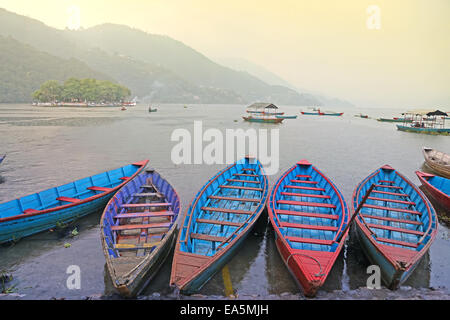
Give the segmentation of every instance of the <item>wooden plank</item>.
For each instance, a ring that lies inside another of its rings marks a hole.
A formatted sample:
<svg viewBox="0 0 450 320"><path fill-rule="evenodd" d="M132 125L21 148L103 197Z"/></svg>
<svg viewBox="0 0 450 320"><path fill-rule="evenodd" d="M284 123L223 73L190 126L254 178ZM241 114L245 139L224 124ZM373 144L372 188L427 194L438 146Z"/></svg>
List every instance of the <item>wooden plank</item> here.
<svg viewBox="0 0 450 320"><path fill-rule="evenodd" d="M263 191L263 189L261 188L250 187L240 186L223 185L220 185L219 188L226 188L233 189L248 190L259 191Z"/></svg>
<svg viewBox="0 0 450 320"><path fill-rule="evenodd" d="M258 175L254 174L249 174L235 173L237 174L233 174L233 176L237 176L250 177L259 177Z"/></svg>
<svg viewBox="0 0 450 320"><path fill-rule="evenodd" d="M234 214L243 214L250 215L254 213L253 211L241 210L229 209L225 208L207 207L201 207L201 210L213 212L231 213Z"/></svg>
<svg viewBox="0 0 450 320"><path fill-rule="evenodd" d="M281 192L281 195L290 196L305 197L316 198L329 199L332 197L328 195L323 195L311 194L301 193L285 192Z"/></svg>
<svg viewBox="0 0 450 320"><path fill-rule="evenodd" d="M362 205L367 208L371 208L375 209L391 211L409 213L414 214L421 215L421 213L417 211L413 210L390 207L387 207L368 204L366 204Z"/></svg>
<svg viewBox="0 0 450 320"><path fill-rule="evenodd" d="M147 197L156 196L161 197L163 196L157 193L137 193L132 195L134 197Z"/></svg>
<svg viewBox="0 0 450 320"><path fill-rule="evenodd" d="M424 233L420 231L401 228L389 226L378 224L366 224L371 228L380 229L392 231L397 232L412 234L419 236L422 236Z"/></svg>
<svg viewBox="0 0 450 320"><path fill-rule="evenodd" d="M368 197L368 199L378 201L384 201L388 202L404 204L409 205L415 205L415 202L400 200L391 199L375 197Z"/></svg>
<svg viewBox="0 0 450 320"><path fill-rule="evenodd" d="M313 230L332 231L337 231L338 229L338 227L327 226L311 225L299 224L295 223L281 222L280 225L282 227L294 228L305 229Z"/></svg>
<svg viewBox="0 0 450 320"><path fill-rule="evenodd" d="M242 225L242 223L226 221L213 220L207 219L197 219L196 222L199 223L215 224L218 225L231 226L238 227Z"/></svg>
<svg viewBox="0 0 450 320"><path fill-rule="evenodd" d="M379 180L379 183L386 183L395 184L395 182L387 180Z"/></svg>
<svg viewBox="0 0 450 320"><path fill-rule="evenodd" d="M372 193L377 193L389 195L404 197L409 197L409 195L407 194L398 193L394 192L390 192L378 190L373 190Z"/></svg>
<svg viewBox="0 0 450 320"><path fill-rule="evenodd" d="M319 218L336 220L340 218L339 217L338 215L325 214L308 212L304 212L285 210L275 210L277 214L291 215L298 216L310 217Z"/></svg>
<svg viewBox="0 0 450 320"><path fill-rule="evenodd" d="M240 171L250 171L254 172L257 170L250 168L245 168Z"/></svg>
<svg viewBox="0 0 450 320"><path fill-rule="evenodd" d="M385 238L380 238L376 237L377 241L382 242L384 242L399 245L406 246L414 248L416 248L418 247L418 243L413 243L401 241Z"/></svg>
<svg viewBox="0 0 450 320"><path fill-rule="evenodd" d="M140 229L159 228L169 228L171 225L171 223L152 223L148 224L136 224L124 225L112 226L111 229L112 231L131 230Z"/></svg>
<svg viewBox="0 0 450 320"><path fill-rule="evenodd" d="M227 239L226 237L222 237L214 236L203 234L191 233L190 236L192 239L196 239L209 241L214 242L222 242L226 240Z"/></svg>
<svg viewBox="0 0 450 320"><path fill-rule="evenodd" d="M296 175L296 178L313 178L309 175Z"/></svg>
<svg viewBox="0 0 450 320"><path fill-rule="evenodd" d="M298 189L303 190L321 191L325 191L325 189L323 188L311 187L307 187L291 185L285 185L284 188Z"/></svg>
<svg viewBox="0 0 450 320"><path fill-rule="evenodd" d="M81 199L72 198L68 197L63 197L65 196L56 198L56 200L61 201L73 203L76 203L82 201Z"/></svg>
<svg viewBox="0 0 450 320"><path fill-rule="evenodd" d="M228 182L246 183L260 184L260 182L258 181L247 180L233 179L227 179Z"/></svg>
<svg viewBox="0 0 450 320"><path fill-rule="evenodd" d="M154 242L152 243L145 243L137 245L133 244L115 244L115 249L122 250L133 250L146 249L154 247L159 245L161 243L159 242Z"/></svg>
<svg viewBox="0 0 450 320"><path fill-rule="evenodd" d="M247 202L260 202L261 200L262 199L246 198L229 197L219 196L210 196L207 198L211 199L224 200L232 201Z"/></svg>
<svg viewBox="0 0 450 320"><path fill-rule="evenodd" d="M87 188L88 190L97 191L107 192L113 190L113 188L108 188L104 187L92 186L94 187L89 187Z"/></svg>
<svg viewBox="0 0 450 320"><path fill-rule="evenodd" d="M123 204L122 203L121 208L134 208L151 207L167 207L173 205L170 203L139 203L137 204Z"/></svg>
<svg viewBox="0 0 450 320"><path fill-rule="evenodd" d="M334 205L326 203L312 202L293 201L289 200L279 200L278 199L277 204L283 204L301 206L320 207L326 208L330 208L334 209L337 207Z"/></svg>
<svg viewBox="0 0 450 320"><path fill-rule="evenodd" d="M312 184L318 184L318 182L316 181L299 180L298 180L293 179L289 180L293 183L297 183Z"/></svg>
<svg viewBox="0 0 450 320"><path fill-rule="evenodd" d="M404 188L397 186L392 186L382 185L376 184L375 187L385 188L398 189L399 189L399 190Z"/></svg>
<svg viewBox="0 0 450 320"><path fill-rule="evenodd" d="M307 243L323 245L332 245L334 241L330 240L326 240L309 238L293 237L286 237L286 239L292 242L296 242Z"/></svg>
<svg viewBox="0 0 450 320"><path fill-rule="evenodd" d="M162 211L160 212L147 212L129 213L119 214L113 217L117 219L130 218L151 217L164 217L173 216L175 215L174 212L170 211Z"/></svg>
<svg viewBox="0 0 450 320"><path fill-rule="evenodd" d="M418 225L422 225L422 222L418 221L409 220L405 219L392 218L388 217L383 217L374 215L362 214L363 217L366 218L381 220L386 221L401 223L411 224Z"/></svg>

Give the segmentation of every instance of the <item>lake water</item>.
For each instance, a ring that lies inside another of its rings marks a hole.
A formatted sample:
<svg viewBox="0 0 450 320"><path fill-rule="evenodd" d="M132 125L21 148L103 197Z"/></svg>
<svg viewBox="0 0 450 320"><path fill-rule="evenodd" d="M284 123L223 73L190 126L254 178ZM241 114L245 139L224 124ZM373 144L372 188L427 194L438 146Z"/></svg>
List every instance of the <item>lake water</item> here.
<svg viewBox="0 0 450 320"><path fill-rule="evenodd" d="M347 108L343 117L317 117L300 115L301 107L280 107L288 114L298 114L298 119L286 120L280 125L247 123L242 120L246 106L220 105L160 105L157 113L148 113L148 106L137 106L122 112L119 108L41 108L24 105L0 105L0 153L7 153L7 157L0 167L0 203L9 200L144 159L150 159L150 166L156 169L177 189L185 210L193 197L206 181L225 165L188 164L176 165L171 161L171 151L176 143L170 140L173 130L183 128L193 132L194 120L202 120L204 129L216 128L225 133L225 129L279 129L279 171L268 178L271 184L287 169L300 159L308 159L336 183L349 204L354 187L372 171L384 164L390 164L419 186L414 171L422 168L423 162L421 151L422 146L432 147L445 152L450 152L450 137L415 134L397 131L394 124L376 122L374 118L398 116L403 110L376 108ZM105 262L101 248L99 228L100 211L78 221L73 225L80 233L72 238L69 232L46 232L22 240L12 247L0 247L0 270L7 270L15 278L9 285L27 298L48 299L54 297L79 298L90 295L111 293L111 285L105 274ZM234 292L240 295L295 293L299 290L279 256L273 240L273 231L265 216L241 250L228 265ZM448 290L450 283L448 268L450 261L449 229L441 222L438 235L430 251L405 285L419 288L438 287ZM352 234L346 247L336 263L324 287L323 291L350 290L365 286L367 277L366 269L369 264ZM169 258L162 270L143 294L150 295L157 292L168 296L172 291L168 286L171 261ZM70 290L66 288L67 268L71 265L78 265L81 270L81 290ZM218 273L199 293L206 295L225 295L222 273ZM372 119L357 118L353 116L360 112L368 114ZM71 248L65 248L64 243L71 243Z"/></svg>

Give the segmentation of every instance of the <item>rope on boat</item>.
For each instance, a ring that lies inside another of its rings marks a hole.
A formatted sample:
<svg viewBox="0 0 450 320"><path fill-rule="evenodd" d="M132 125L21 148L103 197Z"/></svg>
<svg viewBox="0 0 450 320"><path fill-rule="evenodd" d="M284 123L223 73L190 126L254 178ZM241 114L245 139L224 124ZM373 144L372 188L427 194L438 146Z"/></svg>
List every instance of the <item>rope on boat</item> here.
<svg viewBox="0 0 450 320"><path fill-rule="evenodd" d="M295 255L300 255L309 258L313 260L318 264L319 268L320 268L319 273L314 274L314 276L318 277L322 277L326 275L326 273L322 273L322 267L319 261L315 258L306 254L300 253L291 253L288 258L286 262L287 265L289 265L289 261L292 256Z"/></svg>

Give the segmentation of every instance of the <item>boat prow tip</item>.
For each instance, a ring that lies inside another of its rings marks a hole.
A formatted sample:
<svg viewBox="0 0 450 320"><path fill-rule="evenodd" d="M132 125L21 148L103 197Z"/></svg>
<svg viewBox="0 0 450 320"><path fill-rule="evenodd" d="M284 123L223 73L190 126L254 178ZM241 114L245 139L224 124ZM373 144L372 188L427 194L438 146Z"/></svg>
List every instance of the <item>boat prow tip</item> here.
<svg viewBox="0 0 450 320"><path fill-rule="evenodd" d="M301 165L308 166L312 165L308 160L304 159L303 159L299 161L298 160L297 165Z"/></svg>

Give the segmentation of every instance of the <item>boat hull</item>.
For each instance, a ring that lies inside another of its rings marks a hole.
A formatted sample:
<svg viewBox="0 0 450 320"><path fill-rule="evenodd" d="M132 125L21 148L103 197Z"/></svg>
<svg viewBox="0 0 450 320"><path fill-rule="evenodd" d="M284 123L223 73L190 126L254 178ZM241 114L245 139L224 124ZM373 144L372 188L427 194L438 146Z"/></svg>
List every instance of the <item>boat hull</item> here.
<svg viewBox="0 0 450 320"><path fill-rule="evenodd" d="M436 176L421 172L417 171L416 171L416 175L417 175L422 185L426 190L442 207L443 208L450 212L450 194L448 194L434 186L426 179L428 178L432 178ZM446 179L441 177L436 177L438 178L448 180L447 185L450 185L450 179Z"/></svg>
<svg viewBox="0 0 450 320"><path fill-rule="evenodd" d="M406 122L407 123L411 123L412 121L412 120L396 119L383 118L380 118L376 120L382 122L400 123Z"/></svg>
<svg viewBox="0 0 450 320"><path fill-rule="evenodd" d="M259 118L247 117L243 117L244 120L249 122L264 123L280 123L285 119L281 118Z"/></svg>
<svg viewBox="0 0 450 320"><path fill-rule="evenodd" d="M450 128L418 128L400 125L397 125L397 129L400 131L418 133L434 135L450 135Z"/></svg>
<svg viewBox="0 0 450 320"><path fill-rule="evenodd" d="M290 116L281 116L277 115L276 118L281 119L296 119L297 117L296 115Z"/></svg>

